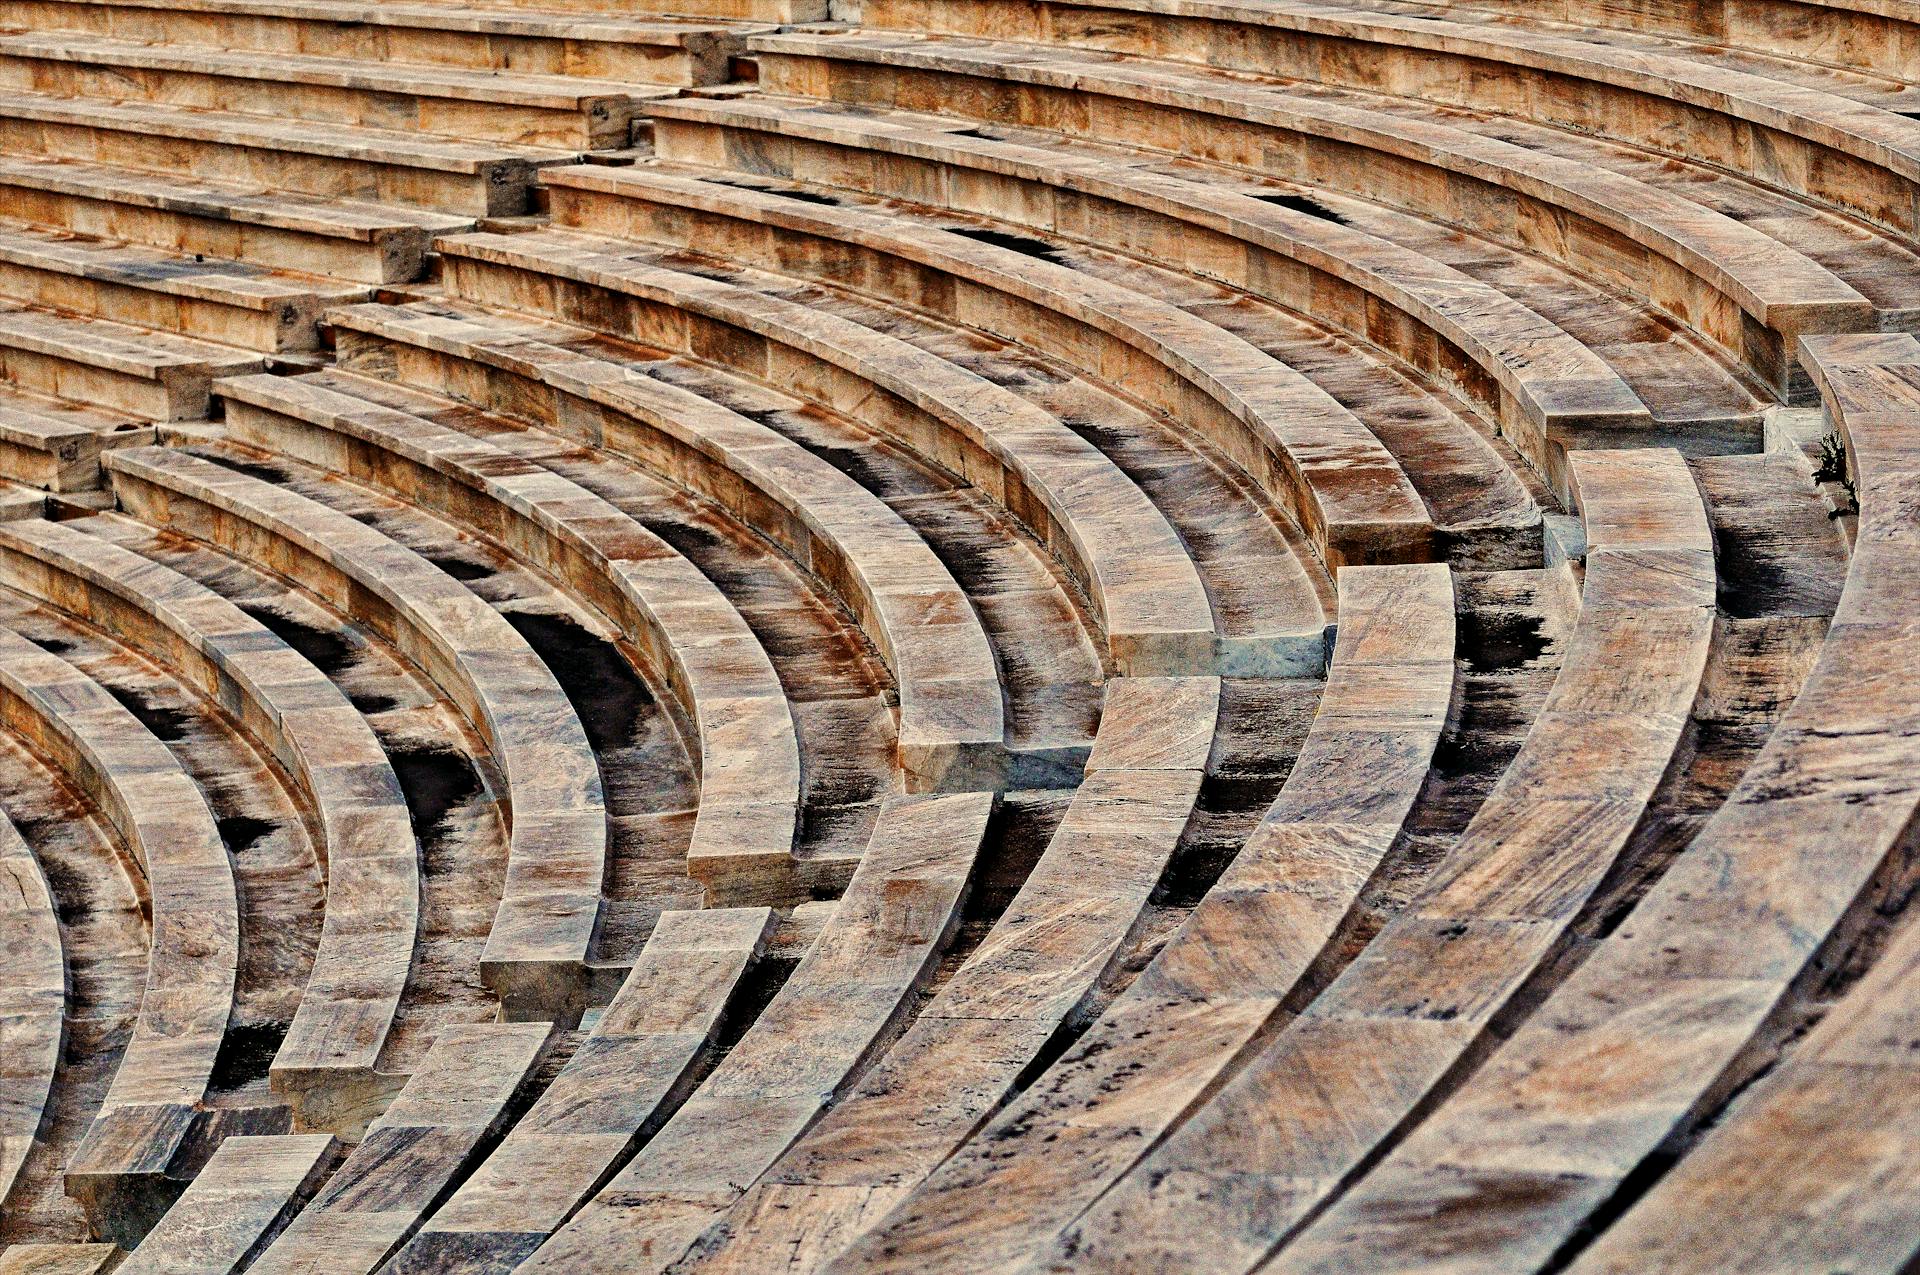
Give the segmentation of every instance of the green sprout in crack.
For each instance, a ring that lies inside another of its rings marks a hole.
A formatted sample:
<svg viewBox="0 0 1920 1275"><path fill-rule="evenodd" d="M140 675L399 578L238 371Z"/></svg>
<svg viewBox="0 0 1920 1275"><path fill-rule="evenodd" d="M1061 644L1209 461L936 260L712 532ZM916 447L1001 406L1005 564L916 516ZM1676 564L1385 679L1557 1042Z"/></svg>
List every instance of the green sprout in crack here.
<svg viewBox="0 0 1920 1275"><path fill-rule="evenodd" d="M1845 444L1837 431L1831 431L1820 440L1820 459L1813 475L1816 484L1838 483L1846 494L1847 505L1833 509L1828 516L1832 519L1859 514L1860 510L1855 482L1848 476Z"/></svg>

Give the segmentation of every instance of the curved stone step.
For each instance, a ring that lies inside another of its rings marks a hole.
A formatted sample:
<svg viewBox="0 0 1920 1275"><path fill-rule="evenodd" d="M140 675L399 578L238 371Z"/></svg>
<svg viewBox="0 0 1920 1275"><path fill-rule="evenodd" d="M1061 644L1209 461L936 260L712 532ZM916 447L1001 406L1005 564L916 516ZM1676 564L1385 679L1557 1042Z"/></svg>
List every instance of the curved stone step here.
<svg viewBox="0 0 1920 1275"><path fill-rule="evenodd" d="M502 616L439 568L350 516L206 459L167 450L139 448L111 453L106 465L120 503L145 521L203 539L279 569L335 605L371 623L448 693L491 747L505 780L511 823L506 883L481 962L482 974L512 1016L577 1013L587 979L586 962L598 919L607 852L607 826L601 782L581 720L546 666Z"/></svg>
<svg viewBox="0 0 1920 1275"><path fill-rule="evenodd" d="M62 608L134 645L234 714L304 788L322 835L327 878L326 914L312 972L271 1069L275 1091L290 1102L297 1125L353 1138L404 1079L376 1073L412 967L419 928L420 865L407 804L386 752L362 716L328 678L256 619L194 580L69 523L0 524L0 580Z"/></svg>
<svg viewBox="0 0 1920 1275"><path fill-rule="evenodd" d="M1210 669L1215 642L1205 589L1178 539L1137 488L1092 446L1064 435L1058 422L987 379L882 333L782 298L618 255L618 245L606 240L547 232L536 236L460 236L443 240L450 290L463 299L576 321L582 316L564 297L529 295L518 276L551 277L627 297L647 306L620 335L672 351L721 359L739 370L807 384L824 380L817 393L831 403L878 391L888 396L862 419L905 437L914 450L977 482L1043 537L1083 585L1106 628L1109 652L1122 671L1176 673ZM732 332L746 335L748 344L726 340Z"/></svg>
<svg viewBox="0 0 1920 1275"><path fill-rule="evenodd" d="M702 1240L690 1271L748 1273L780 1265L794 1275L819 1269L864 1228L904 1198L1017 1090L1018 1082L1063 1027L1086 1016L1088 997L1119 959L1192 816L1214 737L1221 688L1216 678L1121 678L1108 681L1102 722L1086 774L1055 832L998 923L875 1066L783 1155Z"/></svg>
<svg viewBox="0 0 1920 1275"><path fill-rule="evenodd" d="M527 1272L662 1272L675 1263L855 1078L909 1008L951 933L997 797L988 793L889 798L861 865L816 943L736 1047L646 1146L518 1269Z"/></svg>
<svg viewBox="0 0 1920 1275"><path fill-rule="evenodd" d="M224 381L218 386L231 436L243 442L337 472L498 536L599 607L648 656L690 727L700 770L700 807L688 853L689 871L719 897L744 897L757 891L789 895L800 866L793 861L801 782L801 756L785 694L764 648L726 597L679 553L636 521L571 481L433 419L454 404L425 399L411 412L362 397L366 384L351 374L325 372L302 378L254 377Z"/></svg>
<svg viewBox="0 0 1920 1275"><path fill-rule="evenodd" d="M549 148L471 143L402 130L308 122L149 102L127 103L82 100L8 90L0 91L0 148L10 155L128 167L207 181L480 217L513 215L527 211L535 168L576 159L577 152Z"/></svg>
<svg viewBox="0 0 1920 1275"><path fill-rule="evenodd" d="M1018 251L951 232L939 224L843 206L824 211L807 202L652 168L573 170L555 178L560 223L741 261L757 267L847 282L1044 351L1083 371L1124 379L1132 393L1180 420L1227 453L1300 523L1331 570L1350 563L1427 559L1434 551L1432 522L1398 463L1346 408L1297 372L1226 329L1160 299Z"/></svg>
<svg viewBox="0 0 1920 1275"><path fill-rule="evenodd" d="M445 1028L402 1088L299 1214L245 1268L263 1275L371 1275L413 1232L441 1195L470 1168L476 1155L513 1121L513 1106L546 1052L554 1029L550 1023L486 1023Z"/></svg>
<svg viewBox="0 0 1920 1275"><path fill-rule="evenodd" d="M727 1007L764 951L774 919L768 908L665 912L621 989L575 1054L503 1140L382 1270L392 1275L444 1275L449 1272L509 1269L532 1252L590 1196L601 1179L625 1161L634 1144L665 1121L694 1088L700 1060L711 1050Z"/></svg>
<svg viewBox="0 0 1920 1275"><path fill-rule="evenodd" d="M179 1201L116 1271L136 1275L174 1275L189 1271L199 1275L229 1275L242 1269L317 1189L337 1150L334 1138L324 1134L242 1135L225 1138Z"/></svg>
<svg viewBox="0 0 1920 1275"><path fill-rule="evenodd" d="M1284 787L1233 862L1144 972L1072 1048L881 1220L868 1218L865 1234L840 1237L847 1250L833 1269L958 1270L1015 1268L1129 1166L1220 1077L1321 956L1402 831L1431 768L1454 692L1455 602L1448 570L1438 565L1353 568L1340 575L1339 633L1318 715Z"/></svg>
<svg viewBox="0 0 1920 1275"><path fill-rule="evenodd" d="M1521 751L1418 896L1212 1099L1042 1251L1057 1254L1071 1247L1119 1263L1205 1246L1221 1272L1254 1270L1293 1228L1342 1191L1367 1158L1384 1150L1419 1104L1445 1094L1447 1080L1506 1015L1517 994L1549 970L1573 923L1622 856L1683 742L1713 642L1716 592L1712 536L1699 489L1677 452L1648 450L1578 452L1572 465L1589 541L1581 613L1558 678Z"/></svg>
<svg viewBox="0 0 1920 1275"><path fill-rule="evenodd" d="M0 300L0 380L31 394L50 396L110 412L123 412L145 422L203 419L208 406L208 386L213 377L259 371L264 360L240 349L95 318L76 316Z"/></svg>
<svg viewBox="0 0 1920 1275"><path fill-rule="evenodd" d="M96 1234L128 1246L143 1234L180 1193L181 1154L196 1124L234 1004L239 954L239 910L233 868L205 798L169 750L116 698L65 661L6 629L0 637L0 713L92 799L146 875L152 920L147 983L134 1029L99 1111L66 1168L68 1193L82 1201Z"/></svg>
<svg viewBox="0 0 1920 1275"><path fill-rule="evenodd" d="M0 1208L5 1206L20 1176L25 1159L48 1118L55 1074L61 1061L69 999L65 948L53 898L41 866L10 820L0 812L0 944L9 972L4 989L0 989L0 1038L6 1047L0 1054Z"/></svg>

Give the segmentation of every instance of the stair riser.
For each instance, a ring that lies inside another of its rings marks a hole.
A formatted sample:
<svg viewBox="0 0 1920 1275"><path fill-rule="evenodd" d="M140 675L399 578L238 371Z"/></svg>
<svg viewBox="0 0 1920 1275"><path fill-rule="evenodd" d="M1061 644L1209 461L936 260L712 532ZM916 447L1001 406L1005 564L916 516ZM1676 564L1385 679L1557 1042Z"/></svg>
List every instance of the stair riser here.
<svg viewBox="0 0 1920 1275"><path fill-rule="evenodd" d="M164 249L184 255L246 261L263 267L310 272L345 281L372 284L407 282L421 277L431 236L427 231L406 229L384 233L370 240L324 236L167 209L142 207L0 182L0 200L12 216L31 224Z"/></svg>
<svg viewBox="0 0 1920 1275"><path fill-rule="evenodd" d="M0 296L39 306L204 339L239 348L263 352L308 351L319 348L318 316L328 302L316 297L281 303L262 310L234 306L213 300L177 296L85 277L49 272L0 261Z"/></svg>
<svg viewBox="0 0 1920 1275"><path fill-rule="evenodd" d="M391 62L611 79L676 86L717 82L725 74L726 51L701 40L694 47L463 31L444 28L380 25L297 17L192 12L175 9L24 0L9 7L18 25L32 31L69 31L158 44L305 54L371 62Z"/></svg>
<svg viewBox="0 0 1920 1275"><path fill-rule="evenodd" d="M635 112L631 99L590 98L578 109L552 109L324 85L298 84L180 70L91 65L0 54L0 89L113 101L147 101L182 107L329 123L340 123L511 144L591 149L626 146Z"/></svg>
<svg viewBox="0 0 1920 1275"><path fill-rule="evenodd" d="M163 138L125 130L66 123L0 118L0 152L101 163L147 171L189 174L196 179L250 184L269 189L422 208L476 217L519 215L529 209L534 166L520 160L503 160L467 174L191 138Z"/></svg>
<svg viewBox="0 0 1920 1275"><path fill-rule="evenodd" d="M0 379L25 390L154 421L180 421L204 419L209 405L209 374L175 374L154 380L28 351L0 347Z"/></svg>

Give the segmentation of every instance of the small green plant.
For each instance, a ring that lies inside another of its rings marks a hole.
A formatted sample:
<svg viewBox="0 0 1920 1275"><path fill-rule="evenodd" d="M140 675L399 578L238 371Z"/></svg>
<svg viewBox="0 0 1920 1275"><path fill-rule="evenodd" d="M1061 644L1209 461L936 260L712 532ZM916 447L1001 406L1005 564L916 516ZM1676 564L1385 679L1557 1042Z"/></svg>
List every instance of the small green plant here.
<svg viewBox="0 0 1920 1275"><path fill-rule="evenodd" d="M1860 509L1855 483L1848 474L1845 444L1836 430L1824 436L1820 442L1820 458L1813 475L1816 484L1838 483L1847 496L1846 506L1835 508L1828 516L1833 519L1849 515L1859 515Z"/></svg>

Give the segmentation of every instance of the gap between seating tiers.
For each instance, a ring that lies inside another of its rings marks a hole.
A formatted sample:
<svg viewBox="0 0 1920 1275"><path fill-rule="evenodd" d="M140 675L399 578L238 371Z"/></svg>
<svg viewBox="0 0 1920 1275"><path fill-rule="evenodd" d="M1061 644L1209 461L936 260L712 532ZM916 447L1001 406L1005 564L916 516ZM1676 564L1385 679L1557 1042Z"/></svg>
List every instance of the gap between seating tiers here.
<svg viewBox="0 0 1920 1275"><path fill-rule="evenodd" d="M1399 1199L1448 1197L1483 1218L1469 1235L1455 1236L1464 1270L1536 1265L1624 1208L1571 1269L1810 1270L1831 1259L1865 1271L1902 1269L1912 1254L1907 1126L1876 1114L1913 1091L1910 1018L1914 930L1892 918L1912 886L1907 843L1915 809L1916 730L1912 718L1913 485L1920 474L1912 430L1920 402L1920 344L1905 334L1808 339L1802 346L1859 491L1861 523L1840 603L1806 684L1736 788L1683 854L1615 930L1443 1110L1447 1123L1411 1139L1362 1183L1354 1206L1315 1248L1274 1269L1334 1269L1362 1244L1405 1242L1395 1228L1366 1223L1368 1204L1390 1219ZM1702 1226L1722 1191L1737 1190L1748 1225L1715 1236ZM1845 971L1862 950L1878 957L1856 984ZM1663 1156L1686 1153L1662 1175Z"/></svg>
<svg viewBox="0 0 1920 1275"><path fill-rule="evenodd" d="M69 612L141 650L233 715L301 785L309 799L327 874L326 913L312 972L272 1067L272 1083L302 1129L323 1129L354 1140L405 1078L376 1072L408 981L419 930L420 864L405 798L381 742L335 684L252 616L197 582L107 540L84 534L79 523L30 522L0 524L0 581Z"/></svg>
<svg viewBox="0 0 1920 1275"><path fill-rule="evenodd" d="M1859 291L1793 245L1674 189L1501 136L1472 117L1443 114L1415 100L1383 96L1375 84L1333 90L1244 74L1282 72L1254 64L1219 70L1145 40L1146 51L1167 61L1119 58L1099 47L1078 48L1071 33L1054 44L1020 44L876 32L761 35L750 40L769 92L1049 129L1298 179L1453 223L1617 288L1702 333L1778 397L1810 398L1810 387L1795 373L1791 343L1796 334L1871 327L1877 311Z"/></svg>
<svg viewBox="0 0 1920 1275"><path fill-rule="evenodd" d="M424 395L394 394L354 374L329 371L298 378L255 377L218 383L229 436L234 440L343 475L468 526L549 573L614 621L618 631L635 644L677 708L682 731L699 766L700 796L688 857L688 870L718 897L733 899L760 892L785 900L832 880L800 880L807 873L850 873L850 865L797 863L794 852L801 793L801 754L786 697L767 652L728 599L679 552L611 504L566 478L440 420L456 406Z"/></svg>
<svg viewBox="0 0 1920 1275"><path fill-rule="evenodd" d="M908 1194L1011 1096L1052 1038L1087 1018L1089 999L1120 958L1189 821L1212 750L1220 695L1218 678L1118 678L1107 682L1105 710L1085 777L1047 846L996 925L878 1063L785 1153L695 1245L683 1269L747 1274L780 1265L792 1275L815 1270L851 1238Z"/></svg>
<svg viewBox="0 0 1920 1275"><path fill-rule="evenodd" d="M1091 46L1344 87L1379 89L1426 101L1498 112L1627 141L1682 158L1702 160L1766 181L1902 234L1920 229L1920 122L1822 89L1666 53L1625 49L1544 29L1457 22L1412 11L1391 13L1314 0L978 0L878 0L865 6L864 21L877 26Z"/></svg>
<svg viewBox="0 0 1920 1275"><path fill-rule="evenodd" d="M538 1248L625 1158L636 1141L652 1134L691 1094L732 1002L764 952L775 920L767 908L664 912L614 1000L545 1091L383 1269L384 1275L446 1275L507 1270Z"/></svg>
<svg viewBox="0 0 1920 1275"><path fill-rule="evenodd" d="M108 472L121 505L143 521L209 542L290 577L390 640L448 694L490 747L505 779L510 819L507 880L481 962L481 973L511 1016L571 1017L582 1009L588 978L587 961L598 918L607 853L607 831L602 784L581 722L545 664L499 613L425 559L341 512L199 456L158 448L136 448L108 454Z"/></svg>
<svg viewBox="0 0 1920 1275"><path fill-rule="evenodd" d="M1398 463L1349 411L1298 372L1227 330L1162 299L939 227L849 207L820 210L807 203L657 169L627 169L612 183L573 173L554 209L559 224L706 254L784 273L831 280L1039 350L1086 374L1123 382L1134 397L1186 424L1238 463L1305 531L1330 570L1351 563L1428 559L1435 551L1433 523ZM474 239L442 241L450 257ZM510 258L514 245L509 236L492 254Z"/></svg>
<svg viewBox="0 0 1920 1275"><path fill-rule="evenodd" d="M888 1044L930 976L955 927L998 795L983 793L889 796L853 879L813 947L739 1042L649 1142L519 1268L527 1272L661 1272L678 1260Z"/></svg>
<svg viewBox="0 0 1920 1275"><path fill-rule="evenodd" d="M1218 633L1204 585L1175 532L1135 485L1095 448L1067 431L1057 419L1002 386L905 341L827 311L689 272L661 268L605 239L549 235L461 237L445 240L447 289L459 299L613 329L615 335L670 352L698 357L859 415L861 424L882 432L973 484L1027 525L1085 590L1106 634L1107 655L1123 675L1184 674L1234 666L1237 644ZM1286 651L1247 650L1249 671L1286 659Z"/></svg>
<svg viewBox="0 0 1920 1275"><path fill-rule="evenodd" d="M82 1202L96 1235L127 1245L137 1240L173 1201L190 1169L180 1159L197 1120L234 1002L239 954L239 907L231 863L204 798L169 750L107 691L60 658L8 630L0 631L0 709L6 724L53 761L97 807L145 875L152 921L147 980L135 1026L101 1106L66 1168L68 1192Z"/></svg>
<svg viewBox="0 0 1920 1275"><path fill-rule="evenodd" d="M1221 1079L1352 924L1363 895L1398 842L1429 773L1455 694L1455 596L1449 569L1433 564L1350 568L1339 576L1338 636L1315 721L1281 792L1227 870L1148 966L1067 1053L942 1162L919 1137L870 1152L889 1176L866 1178L860 1191L840 1191L845 1228L817 1235L804 1250L803 1269L975 1270L1007 1268L1071 1217Z"/></svg>

